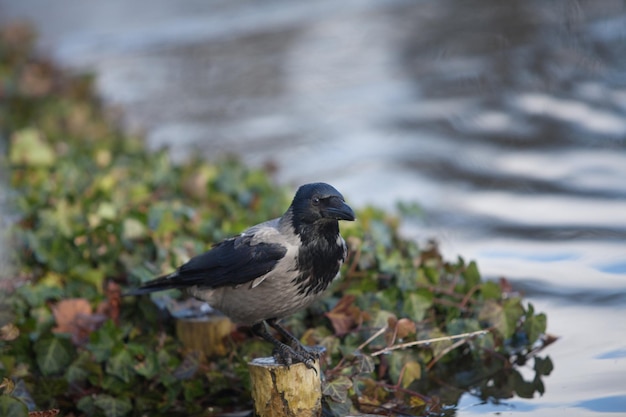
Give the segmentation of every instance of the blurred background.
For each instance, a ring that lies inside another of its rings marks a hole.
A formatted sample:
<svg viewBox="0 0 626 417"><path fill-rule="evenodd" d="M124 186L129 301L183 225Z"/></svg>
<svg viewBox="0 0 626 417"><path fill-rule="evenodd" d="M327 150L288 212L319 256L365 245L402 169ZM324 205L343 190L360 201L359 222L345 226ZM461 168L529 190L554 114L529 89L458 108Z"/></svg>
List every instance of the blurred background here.
<svg viewBox="0 0 626 417"><path fill-rule="evenodd" d="M127 130L144 133L151 149L167 147L178 162L198 153L210 160L234 154L253 166L273 166L277 183L292 185L321 180L335 185L353 206L373 205L406 213L403 232L423 244L434 238L448 258L476 259L483 274L495 279L505 275L537 308L547 313L549 332L561 338L548 349L556 370L545 380L546 395L532 400L513 399L500 405L477 404L469 395L457 415L493 413L554 415L555 410L577 416L626 414L626 123L626 3L622 0L489 1L415 0L313 0L308 2L235 0L110 0L102 3L71 0L0 0L0 23L29 20L40 34L39 48L70 71L95 73L100 94L109 107L121 109Z"/></svg>

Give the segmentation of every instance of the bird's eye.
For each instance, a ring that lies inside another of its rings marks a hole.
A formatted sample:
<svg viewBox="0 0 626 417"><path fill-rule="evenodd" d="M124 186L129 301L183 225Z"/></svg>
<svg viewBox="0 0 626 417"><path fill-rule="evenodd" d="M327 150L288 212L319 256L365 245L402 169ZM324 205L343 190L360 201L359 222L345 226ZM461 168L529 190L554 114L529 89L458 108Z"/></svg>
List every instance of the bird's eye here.
<svg viewBox="0 0 626 417"><path fill-rule="evenodd" d="M318 197L314 197L312 200L313 204L317 205L318 203L319 205L320 199Z"/></svg>

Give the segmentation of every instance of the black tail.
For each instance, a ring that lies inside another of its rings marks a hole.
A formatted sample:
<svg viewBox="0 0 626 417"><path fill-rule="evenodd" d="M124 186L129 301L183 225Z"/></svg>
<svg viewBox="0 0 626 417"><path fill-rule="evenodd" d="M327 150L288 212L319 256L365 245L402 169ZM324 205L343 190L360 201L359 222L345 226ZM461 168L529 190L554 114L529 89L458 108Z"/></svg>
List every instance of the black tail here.
<svg viewBox="0 0 626 417"><path fill-rule="evenodd" d="M140 287L129 291L122 295L129 296L136 296L150 293L160 291L171 289L180 288L180 283L176 279L178 276L178 271L159 277L153 280L149 281L145 283Z"/></svg>

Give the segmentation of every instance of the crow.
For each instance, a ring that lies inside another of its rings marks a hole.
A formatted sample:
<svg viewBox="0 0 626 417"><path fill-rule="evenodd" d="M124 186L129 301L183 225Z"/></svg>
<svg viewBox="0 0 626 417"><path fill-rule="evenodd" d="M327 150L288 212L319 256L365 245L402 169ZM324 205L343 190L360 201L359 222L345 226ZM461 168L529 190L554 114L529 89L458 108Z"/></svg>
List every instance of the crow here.
<svg viewBox="0 0 626 417"><path fill-rule="evenodd" d="M131 291L128 295L138 295L174 288L186 290L188 294L204 301L227 316L236 323L251 326L252 332L274 345L273 354L277 362L288 366L293 363L301 362L311 369L319 353L302 345L299 340L279 324L279 320L304 308L319 299L338 273L347 253L346 244L339 231L338 220L355 221L355 215L342 196L334 187L325 183L313 183L300 186L290 206L281 217L252 226L240 234L217 243L208 251L192 258L173 272L145 283L140 287ZM275 329L287 343L281 342L268 331L266 324Z"/></svg>

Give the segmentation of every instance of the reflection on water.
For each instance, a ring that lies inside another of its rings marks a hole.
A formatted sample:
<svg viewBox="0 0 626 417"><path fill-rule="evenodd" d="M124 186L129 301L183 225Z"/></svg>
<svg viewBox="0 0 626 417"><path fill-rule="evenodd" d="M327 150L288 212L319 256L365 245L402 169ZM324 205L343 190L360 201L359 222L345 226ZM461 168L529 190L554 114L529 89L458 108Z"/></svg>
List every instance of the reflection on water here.
<svg viewBox="0 0 626 417"><path fill-rule="evenodd" d="M626 410L624 391L626 325L614 316L624 316L626 261L626 8L620 0L554 1L348 1L340 3L321 0L303 3L274 0L269 2L189 0L185 3L143 0L103 2L76 7L75 1L58 0L58 11L73 8L71 15L42 7L43 0L0 1L1 20L21 16L32 17L43 34L43 44L70 66L97 70L101 93L110 103L124 107L129 128L145 128L152 147L171 146L174 157L182 159L197 150L210 159L233 151L252 164L278 163L277 181L294 185L315 180L333 182L356 205L371 203L391 209L397 200L420 202L425 217L407 222L406 233L421 241L436 237L447 255L477 259L485 274L509 277L549 318L549 329L562 337L549 351L557 368L546 382L546 395L532 401L517 399L502 405L483 406L470 396L462 398L458 415L501 411L551 416L553 408L587 416Z"/></svg>

